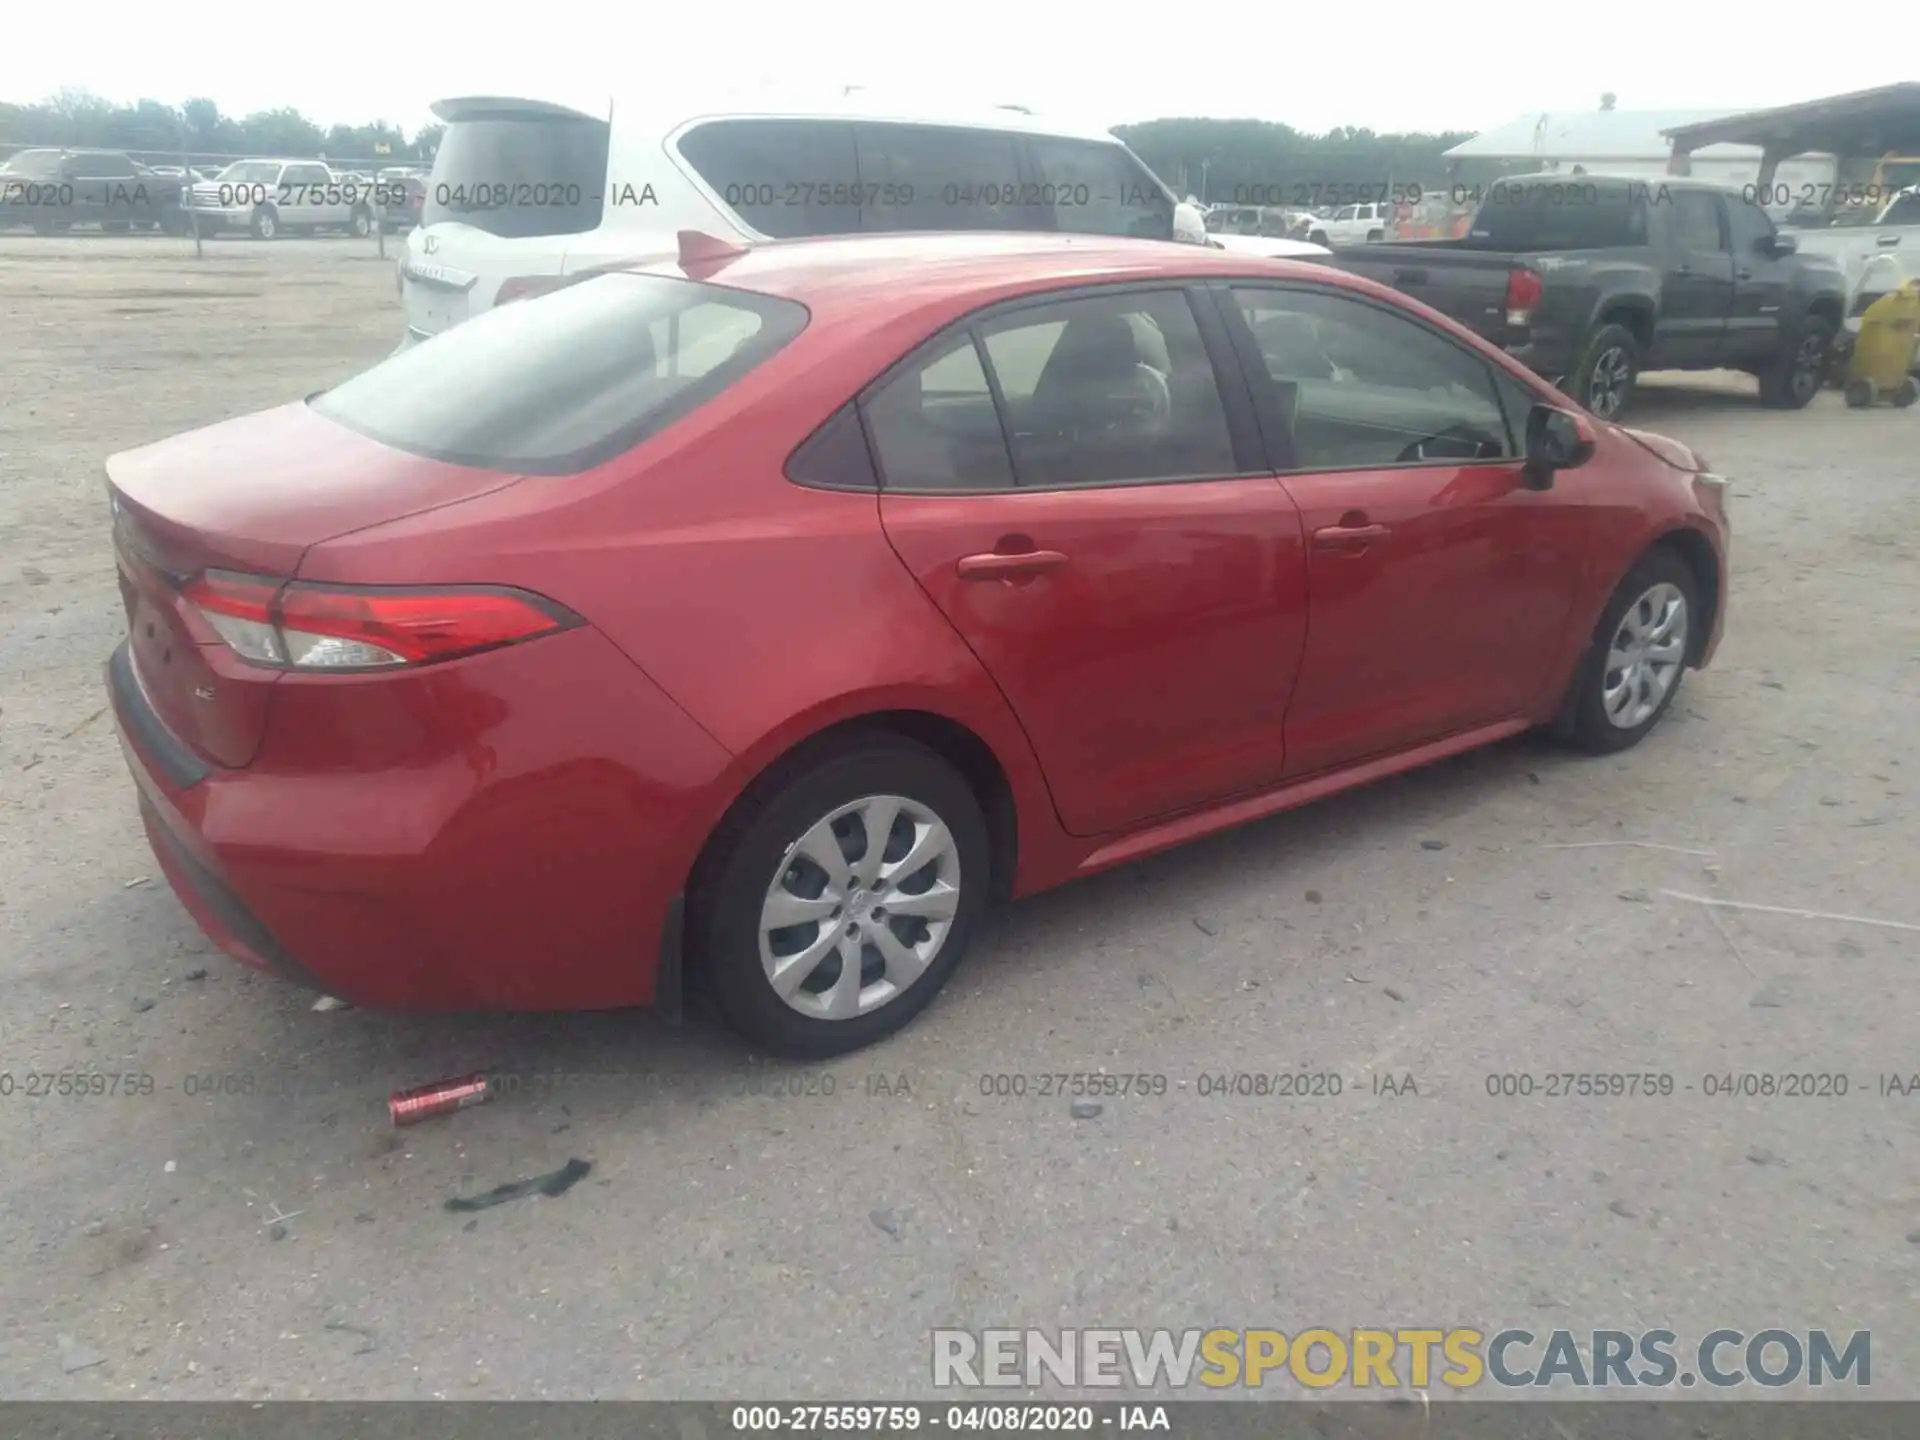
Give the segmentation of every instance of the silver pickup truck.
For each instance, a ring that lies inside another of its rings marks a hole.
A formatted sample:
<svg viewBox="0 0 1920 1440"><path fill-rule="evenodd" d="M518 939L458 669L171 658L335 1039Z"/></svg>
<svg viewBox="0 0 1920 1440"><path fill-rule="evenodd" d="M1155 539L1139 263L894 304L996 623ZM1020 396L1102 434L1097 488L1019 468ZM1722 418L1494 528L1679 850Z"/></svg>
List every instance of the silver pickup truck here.
<svg viewBox="0 0 1920 1440"><path fill-rule="evenodd" d="M203 235L230 229L245 230L260 239L274 239L284 233L338 229L360 237L370 235L377 210L377 185L338 173L320 161L270 159L235 161L214 179L193 185L188 204L195 225Z"/></svg>
<svg viewBox="0 0 1920 1440"><path fill-rule="evenodd" d="M1792 229L1800 254L1829 256L1843 267L1851 299L1860 299L1860 284L1868 261L1878 256L1891 256L1900 263L1908 278L1920 280L1920 185L1896 192L1871 223Z"/></svg>

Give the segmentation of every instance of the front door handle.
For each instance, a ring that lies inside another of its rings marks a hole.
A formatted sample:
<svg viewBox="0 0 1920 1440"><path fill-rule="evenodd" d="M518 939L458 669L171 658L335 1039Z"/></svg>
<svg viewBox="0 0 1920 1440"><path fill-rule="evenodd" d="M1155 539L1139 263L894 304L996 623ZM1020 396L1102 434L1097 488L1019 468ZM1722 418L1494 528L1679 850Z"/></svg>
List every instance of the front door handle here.
<svg viewBox="0 0 1920 1440"><path fill-rule="evenodd" d="M1386 538L1390 533L1390 527L1378 524L1366 524L1354 526L1335 526L1322 528L1314 532L1313 539L1314 549L1350 553L1364 550L1373 542Z"/></svg>
<svg viewBox="0 0 1920 1440"><path fill-rule="evenodd" d="M1675 274L1683 276L1689 275L1693 272L1690 264L1682 263L1675 266Z"/></svg>
<svg viewBox="0 0 1920 1440"><path fill-rule="evenodd" d="M1883 248L1898 247L1902 238L1898 235L1884 235L1879 237L1876 242L1877 246Z"/></svg>
<svg viewBox="0 0 1920 1440"><path fill-rule="evenodd" d="M1743 281L1752 279L1752 271L1744 268L1736 271L1736 279Z"/></svg>
<svg viewBox="0 0 1920 1440"><path fill-rule="evenodd" d="M968 580L1008 580L1024 578L1050 572L1066 564L1069 558L1063 553L1046 549L1010 553L992 552L962 557L956 564L960 578Z"/></svg>

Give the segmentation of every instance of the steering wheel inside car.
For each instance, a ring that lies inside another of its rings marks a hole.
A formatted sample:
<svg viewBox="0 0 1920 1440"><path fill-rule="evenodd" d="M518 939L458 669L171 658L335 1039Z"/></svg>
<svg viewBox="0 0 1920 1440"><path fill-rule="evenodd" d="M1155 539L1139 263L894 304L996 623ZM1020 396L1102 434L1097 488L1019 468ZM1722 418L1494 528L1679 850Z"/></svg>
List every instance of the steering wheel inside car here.
<svg viewBox="0 0 1920 1440"><path fill-rule="evenodd" d="M1460 423L1414 441L1405 447L1396 457L1395 463L1415 463L1425 461L1470 461L1500 458L1501 448L1498 441L1481 429L1467 423Z"/></svg>

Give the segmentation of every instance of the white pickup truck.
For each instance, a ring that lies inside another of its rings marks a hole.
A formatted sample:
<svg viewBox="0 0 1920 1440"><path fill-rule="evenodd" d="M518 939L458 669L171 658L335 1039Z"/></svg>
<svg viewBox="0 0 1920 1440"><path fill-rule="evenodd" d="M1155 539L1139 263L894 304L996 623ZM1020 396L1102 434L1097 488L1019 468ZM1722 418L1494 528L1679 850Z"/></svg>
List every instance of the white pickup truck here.
<svg viewBox="0 0 1920 1440"><path fill-rule="evenodd" d="M193 184L188 203L195 225L203 235L230 229L247 229L258 239L271 240L284 233L340 228L360 237L371 234L378 187L374 183L335 172L322 161L257 159L236 162L222 171L216 180Z"/></svg>
<svg viewBox="0 0 1920 1440"><path fill-rule="evenodd" d="M1857 314L1863 296L1860 283L1869 260L1882 255L1896 259L1908 278L1920 280L1920 185L1898 191L1870 224L1788 229L1800 253L1830 257L1843 267L1848 287L1850 315Z"/></svg>
<svg viewBox="0 0 1920 1440"><path fill-rule="evenodd" d="M1392 222L1395 205L1380 202L1340 206L1327 218L1314 220L1307 237L1312 243L1331 246L1385 241Z"/></svg>

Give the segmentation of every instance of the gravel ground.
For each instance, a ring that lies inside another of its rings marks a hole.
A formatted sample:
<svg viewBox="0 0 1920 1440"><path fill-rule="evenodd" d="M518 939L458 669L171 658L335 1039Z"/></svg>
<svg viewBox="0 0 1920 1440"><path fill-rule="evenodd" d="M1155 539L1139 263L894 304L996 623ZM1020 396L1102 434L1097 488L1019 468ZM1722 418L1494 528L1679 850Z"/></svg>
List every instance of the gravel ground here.
<svg viewBox="0 0 1920 1440"><path fill-rule="evenodd" d="M711 1023L670 1030L648 1017L415 1018L310 1011L311 998L212 953L157 875L106 713L100 666L120 630L100 466L108 452L311 391L384 354L399 332L391 263L360 241L211 242L0 237L0 876L0 1254L0 1395L16 1398L891 1397L928 1393L931 1327L1473 1325L1479 1328L1872 1329L1875 1398L1920 1397L1914 1302L1920 1271L1920 1097L1882 1096L1878 1077L1920 1071L1914 930L1701 906L1664 890L1920 924L1914 808L1920 657L1914 411L1849 412L1829 393L1803 414L1764 412L1740 377L1694 377L1649 392L1635 420L1691 442L1736 479L1734 587L1726 644L1658 732L1626 757L1585 761L1530 739L1501 746L1018 905L1001 918L940 1004L894 1042L815 1071L757 1063ZM387 1126L387 1090L485 1066L525 1077L519 1094L406 1132ZM1487 1075L1569 1071L1668 1073L1673 1094L1599 1100L1489 1096ZM1063 1096L990 1097L981 1077L1104 1070L1166 1079L1079 1119ZM593 1168L568 1194L450 1215L445 1199L554 1169L576 1156ZM1204 1097L1211 1076L1301 1071L1341 1076L1339 1098ZM1841 1074L1846 1097L1706 1097L1704 1075ZM134 1094L28 1097L28 1074L79 1069L132 1075Z"/></svg>

